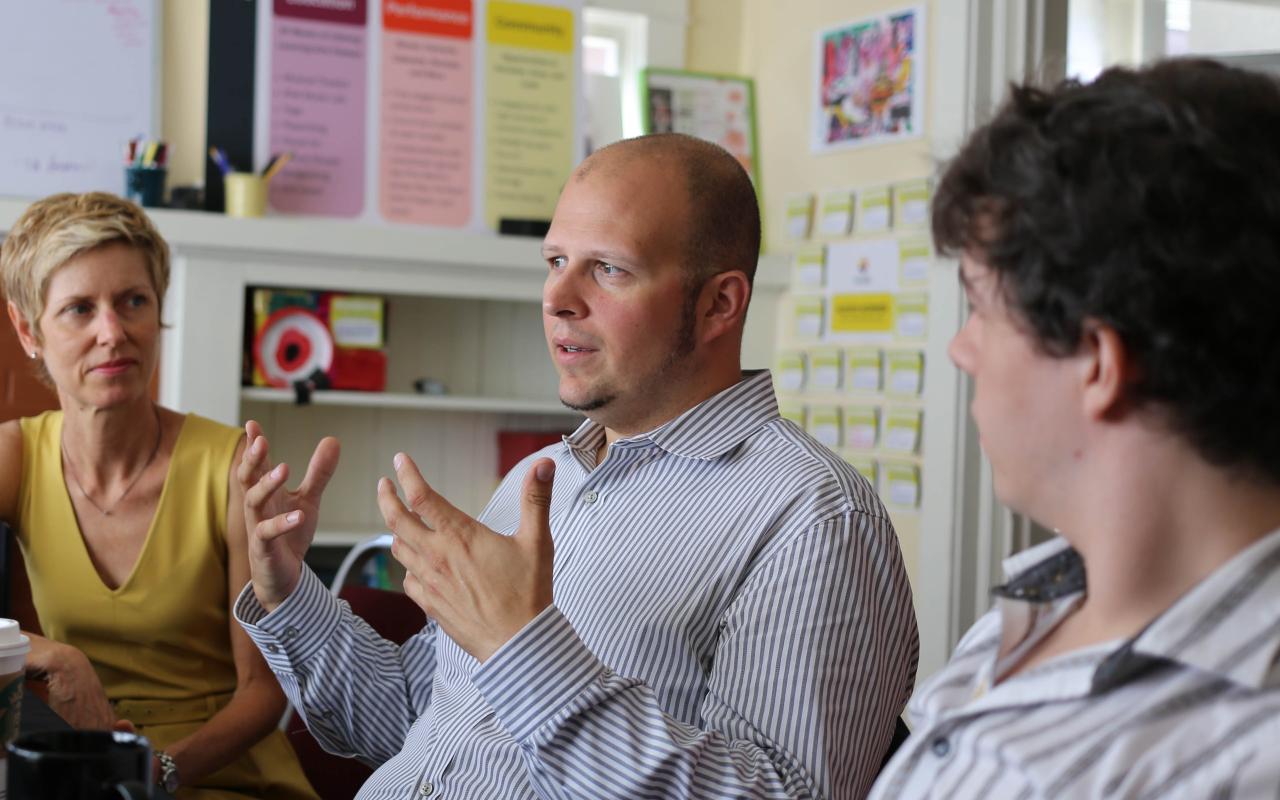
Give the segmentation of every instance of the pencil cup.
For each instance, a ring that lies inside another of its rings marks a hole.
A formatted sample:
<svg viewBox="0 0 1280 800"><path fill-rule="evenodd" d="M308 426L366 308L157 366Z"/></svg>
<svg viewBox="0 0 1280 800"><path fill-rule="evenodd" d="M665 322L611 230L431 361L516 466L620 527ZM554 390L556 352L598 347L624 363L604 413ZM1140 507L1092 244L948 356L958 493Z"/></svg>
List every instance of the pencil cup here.
<svg viewBox="0 0 1280 800"><path fill-rule="evenodd" d="M259 175L251 173L231 172L224 176L225 200L225 212L227 216L242 217L261 217L265 212L267 196L267 182Z"/></svg>
<svg viewBox="0 0 1280 800"><path fill-rule="evenodd" d="M144 207L158 207L163 205L167 172L167 168L154 166L127 166L125 170L125 194L126 198Z"/></svg>

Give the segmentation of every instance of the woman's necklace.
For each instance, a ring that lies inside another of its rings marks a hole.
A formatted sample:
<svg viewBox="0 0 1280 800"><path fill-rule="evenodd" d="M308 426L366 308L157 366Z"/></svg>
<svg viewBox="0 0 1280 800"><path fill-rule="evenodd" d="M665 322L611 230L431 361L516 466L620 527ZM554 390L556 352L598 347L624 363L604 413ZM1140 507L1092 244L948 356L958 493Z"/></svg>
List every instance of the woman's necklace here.
<svg viewBox="0 0 1280 800"><path fill-rule="evenodd" d="M112 513L129 494L155 459L158 453L163 436L163 430L158 409L153 402L153 411L155 415L157 426L157 438L151 454L144 465L138 472L118 498L105 509L97 504L84 489L75 473L74 468L65 448L65 438L60 443L60 447L67 474L71 477L73 483L84 499L103 516L111 516Z"/></svg>

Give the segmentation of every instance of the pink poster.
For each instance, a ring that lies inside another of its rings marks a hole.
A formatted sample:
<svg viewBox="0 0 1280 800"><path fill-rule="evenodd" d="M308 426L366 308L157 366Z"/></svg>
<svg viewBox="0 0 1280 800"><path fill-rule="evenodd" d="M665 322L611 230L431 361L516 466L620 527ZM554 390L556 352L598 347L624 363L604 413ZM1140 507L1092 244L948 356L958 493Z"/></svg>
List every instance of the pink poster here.
<svg viewBox="0 0 1280 800"><path fill-rule="evenodd" d="M382 0L383 23L380 127L380 209L383 217L391 221L454 227L466 226L471 216L473 147L473 0Z"/></svg>
<svg viewBox="0 0 1280 800"><path fill-rule="evenodd" d="M357 217L363 212L365 187L367 44L367 0L274 0L271 45L271 109L268 145L272 154L291 152L294 158L270 183L271 206L282 212L330 216Z"/></svg>

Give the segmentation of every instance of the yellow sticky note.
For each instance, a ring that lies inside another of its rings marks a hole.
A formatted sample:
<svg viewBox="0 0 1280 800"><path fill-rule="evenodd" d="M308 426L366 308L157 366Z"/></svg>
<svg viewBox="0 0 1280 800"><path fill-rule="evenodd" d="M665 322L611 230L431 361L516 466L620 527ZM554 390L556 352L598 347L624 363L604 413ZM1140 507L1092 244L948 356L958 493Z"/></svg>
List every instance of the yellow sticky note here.
<svg viewBox="0 0 1280 800"><path fill-rule="evenodd" d="M842 381L842 355L841 350L834 348L813 349L809 354L810 376L809 385L815 389L839 389Z"/></svg>
<svg viewBox="0 0 1280 800"><path fill-rule="evenodd" d="M383 347L383 320L384 300L379 297L354 295L335 295L330 299L329 322L335 344L342 347L352 348L377 349Z"/></svg>
<svg viewBox="0 0 1280 800"><path fill-rule="evenodd" d="M832 299L832 311L831 328L833 332L846 333L866 333L889 332L893 331L894 311L893 295L887 293L836 294Z"/></svg>
<svg viewBox="0 0 1280 800"><path fill-rule="evenodd" d="M890 229L892 225L892 190L887 186L863 189L858 196L858 215L857 228L862 233L882 232Z"/></svg>
<svg viewBox="0 0 1280 800"><path fill-rule="evenodd" d="M797 297L794 301L794 312L795 332L798 337L805 338L816 338L821 335L823 318L823 301L821 297L815 296L811 297Z"/></svg>
<svg viewBox="0 0 1280 800"><path fill-rule="evenodd" d="M846 384L850 389L862 391L879 391L881 387L881 367L882 361L881 351L877 348L860 347L846 349Z"/></svg>
<svg viewBox="0 0 1280 800"><path fill-rule="evenodd" d="M833 237L846 236L851 232L854 214L854 193L845 190L824 193L822 197L819 218L819 230L824 235Z"/></svg>
<svg viewBox="0 0 1280 800"><path fill-rule="evenodd" d="M918 507L920 498L920 469L913 464L882 462L880 466L881 485L880 494L890 505L909 508Z"/></svg>
<svg viewBox="0 0 1280 800"><path fill-rule="evenodd" d="M890 393L906 395L918 395L922 392L924 354L920 351L902 351L887 353L887 389Z"/></svg>
<svg viewBox="0 0 1280 800"><path fill-rule="evenodd" d="M778 357L775 376L779 388L788 391L798 391L804 388L806 380L806 360L803 352L782 352Z"/></svg>
<svg viewBox="0 0 1280 800"><path fill-rule="evenodd" d="M895 208L894 219L896 228L922 228L928 224L929 216L930 184L926 178L897 183L893 187L893 195Z"/></svg>
<svg viewBox="0 0 1280 800"><path fill-rule="evenodd" d="M793 288L802 289L821 289L825 284L825 271L826 249L823 244L811 244L800 248L796 253L793 263L792 282Z"/></svg>
<svg viewBox="0 0 1280 800"><path fill-rule="evenodd" d="M932 260L932 248L929 240L924 237L912 237L903 239L899 242L900 254L900 278L903 283L922 283L928 281L928 273Z"/></svg>
<svg viewBox="0 0 1280 800"><path fill-rule="evenodd" d="M884 425L883 448L896 453L913 454L918 451L922 422L922 412L914 409L900 409L889 412L885 418Z"/></svg>
<svg viewBox="0 0 1280 800"><path fill-rule="evenodd" d="M926 336L927 330L928 306L928 295L921 294L904 294L898 296L896 300L896 331L899 336L917 338Z"/></svg>
<svg viewBox="0 0 1280 800"><path fill-rule="evenodd" d="M788 197L786 201L786 216L788 233L792 239L801 240L809 238L814 201L813 194L801 194Z"/></svg>
<svg viewBox="0 0 1280 800"><path fill-rule="evenodd" d="M813 438L822 444L833 449L839 445L841 438L841 425L840 408L832 406L817 406L809 408L809 414L807 430Z"/></svg>
<svg viewBox="0 0 1280 800"><path fill-rule="evenodd" d="M845 447L864 450L874 448L878 438L879 410L876 406L849 406L844 409L844 421Z"/></svg>

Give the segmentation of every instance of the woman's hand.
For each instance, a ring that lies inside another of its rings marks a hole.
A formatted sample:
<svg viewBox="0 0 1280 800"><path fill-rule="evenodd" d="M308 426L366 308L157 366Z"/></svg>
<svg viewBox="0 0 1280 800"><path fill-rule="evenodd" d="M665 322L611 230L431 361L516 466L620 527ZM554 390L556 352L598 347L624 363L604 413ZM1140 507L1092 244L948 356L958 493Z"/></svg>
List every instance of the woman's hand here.
<svg viewBox="0 0 1280 800"><path fill-rule="evenodd" d="M28 676L44 680L48 684L50 708L75 729L115 730L117 720L99 678L87 657L77 648L41 637L32 636L32 648L27 658L26 671Z"/></svg>

